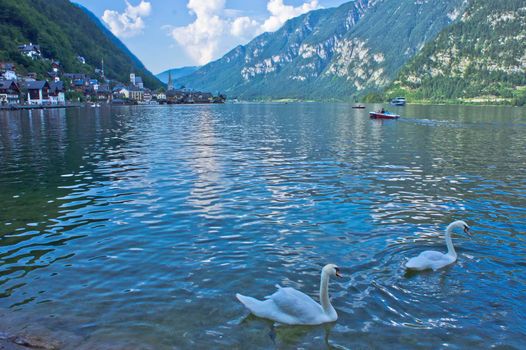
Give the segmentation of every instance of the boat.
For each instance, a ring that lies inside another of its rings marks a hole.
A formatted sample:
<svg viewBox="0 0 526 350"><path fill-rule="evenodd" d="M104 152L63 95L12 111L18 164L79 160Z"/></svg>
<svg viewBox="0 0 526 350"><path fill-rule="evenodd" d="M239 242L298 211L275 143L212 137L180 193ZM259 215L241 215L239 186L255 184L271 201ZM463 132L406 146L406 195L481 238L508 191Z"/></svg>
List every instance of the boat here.
<svg viewBox="0 0 526 350"><path fill-rule="evenodd" d="M375 119L397 119L401 116L387 111L380 112L382 111L375 112L377 111L371 111L370 113L369 111L370 118Z"/></svg>
<svg viewBox="0 0 526 350"><path fill-rule="evenodd" d="M390 101L391 105L398 106L405 106L406 102L405 98L403 97L396 97Z"/></svg>
<svg viewBox="0 0 526 350"><path fill-rule="evenodd" d="M365 106L361 105L356 105L351 107L354 109L365 109Z"/></svg>

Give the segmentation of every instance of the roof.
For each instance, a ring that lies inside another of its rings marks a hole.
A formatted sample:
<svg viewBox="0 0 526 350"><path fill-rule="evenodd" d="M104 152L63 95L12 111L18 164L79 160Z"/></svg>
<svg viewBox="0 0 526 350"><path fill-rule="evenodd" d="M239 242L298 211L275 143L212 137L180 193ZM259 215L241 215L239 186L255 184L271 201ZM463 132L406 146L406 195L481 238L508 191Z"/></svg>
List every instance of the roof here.
<svg viewBox="0 0 526 350"><path fill-rule="evenodd" d="M62 81L57 81L59 82L52 82L49 84L50 90L55 91L64 91L64 85Z"/></svg>
<svg viewBox="0 0 526 350"><path fill-rule="evenodd" d="M124 86L118 86L114 87L112 91L115 92L120 91L124 89L124 90L128 90L128 88Z"/></svg>
<svg viewBox="0 0 526 350"><path fill-rule="evenodd" d="M39 90L42 89L47 86L49 89L49 85L47 81L31 81L27 82L27 89L35 89Z"/></svg>
<svg viewBox="0 0 526 350"><path fill-rule="evenodd" d="M39 51L40 49L39 45L35 45L31 43L29 44L19 45L18 48L19 50L26 51Z"/></svg>
<svg viewBox="0 0 526 350"><path fill-rule="evenodd" d="M136 84L143 83L142 77L138 76L135 77L135 82Z"/></svg>
<svg viewBox="0 0 526 350"><path fill-rule="evenodd" d="M1 81L0 82L0 89L9 89L14 84L16 89L18 89L18 86L14 80L3 80Z"/></svg>
<svg viewBox="0 0 526 350"><path fill-rule="evenodd" d="M99 85L99 87L98 92L102 93L105 92L110 92L109 85L107 84L103 84Z"/></svg>
<svg viewBox="0 0 526 350"><path fill-rule="evenodd" d="M71 79L85 79L86 77L86 75L82 73L66 73L65 72L64 77Z"/></svg>

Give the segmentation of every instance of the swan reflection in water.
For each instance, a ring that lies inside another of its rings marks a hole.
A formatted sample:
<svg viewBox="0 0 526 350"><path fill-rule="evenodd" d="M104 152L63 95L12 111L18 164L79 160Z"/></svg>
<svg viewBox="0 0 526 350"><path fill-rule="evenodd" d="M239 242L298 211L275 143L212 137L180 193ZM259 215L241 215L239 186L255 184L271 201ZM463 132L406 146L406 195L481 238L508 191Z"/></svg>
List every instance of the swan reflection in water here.
<svg viewBox="0 0 526 350"><path fill-rule="evenodd" d="M261 329L263 326L268 327L268 336L276 348L280 348L284 347L289 348L295 348L304 341L306 337L313 340L308 342L315 347L325 345L325 348L330 349L335 348L331 344L330 337L333 329L336 325L336 322L332 322L314 326L298 325L286 325L275 322L271 320L258 317L250 313L240 323L248 325L255 323L263 323L254 329ZM317 341L323 339L323 344Z"/></svg>

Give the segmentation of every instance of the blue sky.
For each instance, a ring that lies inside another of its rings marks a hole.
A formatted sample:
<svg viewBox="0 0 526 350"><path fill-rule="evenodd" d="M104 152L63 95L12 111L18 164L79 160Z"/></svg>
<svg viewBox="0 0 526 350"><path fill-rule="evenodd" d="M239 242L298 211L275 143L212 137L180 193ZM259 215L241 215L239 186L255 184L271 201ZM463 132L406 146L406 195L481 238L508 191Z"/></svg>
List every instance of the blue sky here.
<svg viewBox="0 0 526 350"><path fill-rule="evenodd" d="M219 58L238 44L244 44L262 32L276 30L288 19L313 9L337 6L349 0L111 0L71 0L86 7L102 20L111 31L121 39L128 47L154 74L170 68L192 65L200 65Z"/></svg>

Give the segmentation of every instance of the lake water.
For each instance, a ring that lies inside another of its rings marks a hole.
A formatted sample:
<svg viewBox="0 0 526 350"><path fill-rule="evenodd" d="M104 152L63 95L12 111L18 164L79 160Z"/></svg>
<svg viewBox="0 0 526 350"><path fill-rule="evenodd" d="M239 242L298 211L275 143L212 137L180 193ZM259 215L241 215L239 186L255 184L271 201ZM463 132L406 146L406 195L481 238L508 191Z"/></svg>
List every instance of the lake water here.
<svg viewBox="0 0 526 350"><path fill-rule="evenodd" d="M526 109L508 107L410 106L396 109L403 117L393 121L369 120L367 110L355 110L346 104L229 104L225 105L129 107L0 113L0 332L23 333L59 341L68 349L274 349L310 349L523 348L526 335ZM275 292L275 284L296 287L317 299L320 269L328 262L340 265L344 278L330 281L330 295L340 318L335 323L313 327L278 326L249 314L235 298L236 292L260 298ZM459 233L453 239L459 255L457 263L438 272L405 273L403 262L427 249L446 251L443 234L446 225L459 218L472 225L473 239Z"/></svg>

